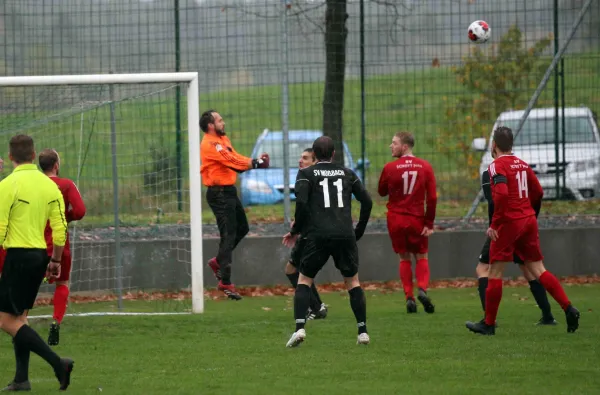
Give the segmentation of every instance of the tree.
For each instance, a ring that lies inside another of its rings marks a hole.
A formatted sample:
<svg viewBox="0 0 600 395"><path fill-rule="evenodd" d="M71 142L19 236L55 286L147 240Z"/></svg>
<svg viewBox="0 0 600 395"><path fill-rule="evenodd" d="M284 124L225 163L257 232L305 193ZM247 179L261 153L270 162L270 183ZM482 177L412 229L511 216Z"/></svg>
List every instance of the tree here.
<svg viewBox="0 0 600 395"><path fill-rule="evenodd" d="M437 150L456 162L458 168L464 170L469 174L460 174L459 177L477 178L479 164L470 148L470 143L474 137L489 137L491 126L501 112L511 109L522 109L526 106L533 91L539 83L549 61L540 57L550 45L553 38L551 34L537 42L529 48L524 47L522 33L514 24L501 39L499 45L479 46L474 47L470 55L464 58L462 66L452 68L457 80L467 91L445 107L445 124L440 130L437 136Z"/></svg>
<svg viewBox="0 0 600 395"><path fill-rule="evenodd" d="M347 13L347 0L326 0L325 32L324 37L325 41L326 63L323 103L323 134L330 137L334 140L336 154L335 158L337 162L344 164L343 135L343 113L346 58L346 43L348 32L346 27Z"/></svg>
<svg viewBox="0 0 600 395"><path fill-rule="evenodd" d="M359 0L295 0L289 2L288 11L288 16L296 18L302 31L305 24L321 31L324 36L326 66L322 107L322 128L324 135L331 137L334 141L336 153L335 161L344 164L343 135L344 88L346 63L346 53L348 32L347 25L349 3L357 4ZM364 0L365 3L384 8L389 16L390 23L386 27L393 42L396 29L405 27L400 23L401 19L411 14L419 4L413 0ZM262 13L256 12L246 6L230 5L225 8L230 8L259 17L273 19L281 17L281 11ZM274 1L276 11L280 9L281 0ZM326 14L321 18L323 6Z"/></svg>

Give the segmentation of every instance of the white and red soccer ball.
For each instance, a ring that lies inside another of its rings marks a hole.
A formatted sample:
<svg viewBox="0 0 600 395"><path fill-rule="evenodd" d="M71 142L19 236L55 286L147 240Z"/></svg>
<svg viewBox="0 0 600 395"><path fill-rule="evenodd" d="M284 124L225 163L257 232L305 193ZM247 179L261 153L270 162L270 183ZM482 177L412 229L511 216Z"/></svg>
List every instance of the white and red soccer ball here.
<svg viewBox="0 0 600 395"><path fill-rule="evenodd" d="M470 41L477 44L481 44L487 42L490 37L491 33L491 29L488 23L482 20L478 20L473 22L472 22L468 29L468 36Z"/></svg>

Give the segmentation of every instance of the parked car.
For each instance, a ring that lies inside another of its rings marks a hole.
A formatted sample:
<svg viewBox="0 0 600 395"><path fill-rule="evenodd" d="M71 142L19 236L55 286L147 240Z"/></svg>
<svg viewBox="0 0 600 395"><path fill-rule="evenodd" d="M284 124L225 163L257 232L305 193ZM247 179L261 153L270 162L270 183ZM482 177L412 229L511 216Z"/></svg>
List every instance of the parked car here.
<svg viewBox="0 0 600 395"><path fill-rule="evenodd" d="M242 202L244 206L253 205L265 205L283 202L284 193L283 132L266 130L258 137L252 152L252 157L256 157L266 151L270 156L270 169L256 169L250 170L240 175ZM304 149L312 147L314 140L323 135L322 131L314 130L291 130L289 134L288 150L289 154L289 161L290 199L295 200L294 190L298 167L298 161ZM344 141L344 165L348 168L353 169L362 180L361 166L362 161L354 162L352 155ZM367 159L365 168L368 168L369 163Z"/></svg>
<svg viewBox="0 0 600 395"><path fill-rule="evenodd" d="M555 108L532 109L521 131L515 139L513 150L514 154L529 164L536 174L544 190L544 199L554 199L558 198L557 191L556 174L559 174L559 188L562 188L562 199L575 200L583 200L600 197L600 138L595 114L587 107L564 108L565 118L565 143L563 148L562 128L562 108L559 112L558 162L555 157L556 143L554 124L555 118ZM484 172L492 161L491 152L491 136L488 142L485 138L475 138L471 144L474 150L485 152L480 167L480 173ZM501 114L496 121L494 127L505 126L515 130L524 111L508 111ZM563 175L565 180L563 186Z"/></svg>

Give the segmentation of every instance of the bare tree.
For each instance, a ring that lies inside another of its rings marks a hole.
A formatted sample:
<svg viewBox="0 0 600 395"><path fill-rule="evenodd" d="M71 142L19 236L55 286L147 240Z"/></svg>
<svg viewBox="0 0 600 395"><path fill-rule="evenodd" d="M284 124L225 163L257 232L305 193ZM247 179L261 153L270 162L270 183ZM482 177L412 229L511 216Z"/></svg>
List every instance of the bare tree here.
<svg viewBox="0 0 600 395"><path fill-rule="evenodd" d="M299 26L302 26L301 18L324 33L325 55L325 74L324 91L322 107L322 130L325 135L330 137L334 140L336 153L335 161L344 164L343 135L344 85L345 80L347 35L348 4L357 3L361 0L294 0L291 5L288 16L297 18ZM404 29L401 19L411 14L418 3L418 0L363 0L367 2L385 8L387 14L391 15L392 21L388 27L390 38L394 41L394 30L398 28ZM245 6L236 5L227 7L264 18L278 18L281 14L275 7L266 12L258 13ZM325 18L319 18L315 13L325 6Z"/></svg>
<svg viewBox="0 0 600 395"><path fill-rule="evenodd" d="M325 35L326 66L323 103L323 117L322 122L324 135L331 137L334 141L336 154L335 158L337 162L344 164L343 135L343 119L344 89L346 58L346 46L348 31L346 25L347 15L347 0L326 0Z"/></svg>

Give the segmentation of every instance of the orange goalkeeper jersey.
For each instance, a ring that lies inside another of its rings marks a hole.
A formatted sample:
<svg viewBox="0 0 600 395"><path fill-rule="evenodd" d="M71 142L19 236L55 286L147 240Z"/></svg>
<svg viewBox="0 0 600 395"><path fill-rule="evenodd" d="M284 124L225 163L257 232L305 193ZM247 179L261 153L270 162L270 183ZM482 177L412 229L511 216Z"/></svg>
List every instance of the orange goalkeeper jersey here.
<svg viewBox="0 0 600 395"><path fill-rule="evenodd" d="M227 186L236 184L237 172L242 172L251 168L252 159L236 152L227 136L218 136L210 134L204 134L200 145L201 165L200 169L203 183L206 186Z"/></svg>

